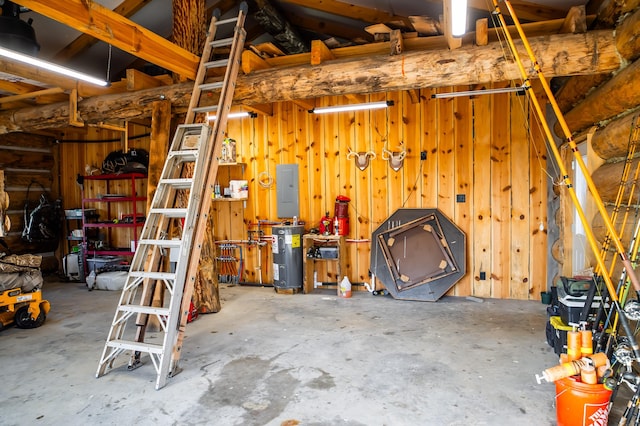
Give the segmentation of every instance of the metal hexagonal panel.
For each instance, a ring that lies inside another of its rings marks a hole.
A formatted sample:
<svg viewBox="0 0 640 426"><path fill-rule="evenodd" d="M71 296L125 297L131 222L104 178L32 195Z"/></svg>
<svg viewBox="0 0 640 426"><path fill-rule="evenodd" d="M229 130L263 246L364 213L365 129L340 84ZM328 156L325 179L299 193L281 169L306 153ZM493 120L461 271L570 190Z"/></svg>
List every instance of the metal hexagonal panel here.
<svg viewBox="0 0 640 426"><path fill-rule="evenodd" d="M386 289L394 298L403 300L436 301L441 297L463 277L466 272L466 238L464 233L447 217L436 209L399 209L372 233L371 270L377 280L382 281Z"/></svg>

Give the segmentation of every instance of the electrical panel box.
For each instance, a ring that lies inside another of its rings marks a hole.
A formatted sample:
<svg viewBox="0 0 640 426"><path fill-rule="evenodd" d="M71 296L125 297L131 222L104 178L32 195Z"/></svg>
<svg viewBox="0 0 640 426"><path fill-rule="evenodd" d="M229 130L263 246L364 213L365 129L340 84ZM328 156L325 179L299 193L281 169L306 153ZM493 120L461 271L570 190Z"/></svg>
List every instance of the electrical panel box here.
<svg viewBox="0 0 640 426"><path fill-rule="evenodd" d="M292 218L299 215L299 189L298 168L298 164L284 164L276 166L276 184L277 206L277 212L278 218Z"/></svg>

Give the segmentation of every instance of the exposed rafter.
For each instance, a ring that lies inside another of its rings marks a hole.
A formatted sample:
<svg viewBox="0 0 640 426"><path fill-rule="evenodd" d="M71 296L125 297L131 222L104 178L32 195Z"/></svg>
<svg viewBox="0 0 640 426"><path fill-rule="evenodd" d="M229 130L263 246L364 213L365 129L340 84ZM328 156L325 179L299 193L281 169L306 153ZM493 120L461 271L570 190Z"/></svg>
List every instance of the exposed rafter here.
<svg viewBox="0 0 640 426"><path fill-rule="evenodd" d="M283 3L290 3L331 14L350 18L354 18L371 23L381 23L402 22L407 27L412 27L409 17L399 16L387 12L348 3L337 0L282 0Z"/></svg>
<svg viewBox="0 0 640 426"><path fill-rule="evenodd" d="M539 21L559 19L564 18L567 12L565 10L524 1L516 0L512 0L511 4L519 20L524 21ZM486 0L468 0L468 6L476 9L485 11L490 10L491 2L487 2ZM502 13L508 16L508 12L505 7Z"/></svg>
<svg viewBox="0 0 640 426"><path fill-rule="evenodd" d="M52 59L56 62L65 62L77 55L79 53L87 49L99 41L96 38L88 34L83 33L57 53ZM125 0L112 11L124 17L128 18L143 8L148 2L148 0Z"/></svg>
<svg viewBox="0 0 640 426"><path fill-rule="evenodd" d="M46 2L35 0L15 0L14 2L44 16L48 17L101 40L133 55L148 61L183 76L194 79L199 62L198 56L178 47L162 37L110 10L93 1L89 2L81 0L50 0Z"/></svg>

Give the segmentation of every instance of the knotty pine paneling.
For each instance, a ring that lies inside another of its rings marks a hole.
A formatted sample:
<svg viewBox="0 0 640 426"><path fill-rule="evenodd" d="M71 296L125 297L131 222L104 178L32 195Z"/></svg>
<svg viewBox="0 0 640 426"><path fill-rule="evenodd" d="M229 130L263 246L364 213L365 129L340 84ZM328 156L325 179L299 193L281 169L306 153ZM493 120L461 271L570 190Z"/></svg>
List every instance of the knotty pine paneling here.
<svg viewBox="0 0 640 426"><path fill-rule="evenodd" d="M531 150L527 128L528 109L510 95L447 99L431 99L432 89L421 91L419 102L413 105L407 93L370 94L365 101L394 100L395 106L385 110L319 115L309 114L293 104L278 105L275 109L287 119L269 118L243 119L251 128L256 140L241 144L241 150L259 147L258 153L250 152L241 155L283 162L294 161L300 165L301 181L307 183L301 194L301 219L306 221L308 227L315 227L326 210L332 215L335 197L340 194L350 196L351 241L348 245L347 271L352 282L368 282L370 242L366 241L374 229L399 207L439 208L467 234L467 275L449 294L501 298L537 298L538 291L544 284L546 234L539 231L539 221L546 223L545 203L546 179L539 159L545 144ZM355 151L373 150L377 156L363 172L346 158L349 148ZM396 172L382 158L382 149L407 151L403 168ZM316 100L318 107L351 102L344 97L333 96ZM336 280L335 271L328 265L318 273L322 280ZM260 204L275 204L274 192L266 199L264 189L258 189ZM427 151L427 160L420 160L420 151ZM247 259L247 273L251 273L252 259ZM465 195L465 202L455 201L458 194ZM298 148L292 157L292 144ZM480 272L484 272L486 279L480 280ZM272 213L269 219L278 220Z"/></svg>
<svg viewBox="0 0 640 426"><path fill-rule="evenodd" d="M472 103L468 97L457 97L454 103L454 111L455 123L454 127L455 137L455 174L454 178L455 182L456 197L459 195L464 197L464 201L455 201L455 213L453 218L458 227L465 230L472 230L474 198L472 193L473 185L473 150L474 146L473 139L473 122L468 118L473 116ZM472 291L472 281L473 273L468 268L468 273L460 280L452 290L455 295L469 295ZM467 265L471 265L470 260L470 250L467 250L466 257ZM467 239L467 247L472 247L472 242Z"/></svg>
<svg viewBox="0 0 640 426"><path fill-rule="evenodd" d="M511 150L510 129L510 106L508 94L493 95L493 107L491 111L491 120L492 132L490 166L491 170L490 188L491 200L492 247L491 251L492 257L491 262L492 296L496 298L508 298L510 288L509 282L510 274L510 246L511 236L510 232L511 214L511 184L510 161Z"/></svg>
<svg viewBox="0 0 640 426"><path fill-rule="evenodd" d="M473 295L480 297L496 297L492 292L492 234L492 222L491 215L492 211L491 184L491 120L492 96L480 96L472 100L474 107L473 129L474 133L473 143L474 147L473 182L473 229L464 229L467 236L467 244L469 248L470 264L468 271L472 274L473 284Z"/></svg>
<svg viewBox="0 0 640 426"><path fill-rule="evenodd" d="M300 165L300 219L306 222L307 228L316 227L326 211L333 215L336 196L342 194L351 197L349 209L352 242L347 243L347 273L353 283L369 282L371 233L398 208L439 208L463 230L467 237L467 274L448 294L496 298L537 299L540 289L546 287L546 232L539 230L541 221L546 226L546 198L547 177L543 170L546 153L542 136L527 130L530 110L509 94L448 99L432 99L431 95L442 89L423 89L416 104L406 92L381 93L365 96L363 101L394 100L395 106L381 110L315 115L290 102L275 103L273 115L229 121L227 135L237 141L238 161L247 164L244 179L249 181L249 199L226 211L214 231L216 235L248 238L247 229L258 230L258 221L277 221L275 172L277 164L294 163ZM75 169L64 172L64 190L74 193L76 173L81 173L85 163L94 160L119 147L118 142L102 147L91 144L64 144L62 156L74 159ZM271 246L247 245L244 249L244 280L248 282L272 282ZM377 156L363 172L347 156L349 148L355 151L374 151ZM383 149L407 151L403 168L396 172L382 158ZM318 106L353 103L344 96L331 96L315 100ZM319 270L319 280L337 280L335 267L329 264ZM267 222L259 226L267 236L272 232ZM464 202L455 201L458 194L466 196ZM421 151L426 151L426 160L420 160Z"/></svg>
<svg viewBox="0 0 640 426"><path fill-rule="evenodd" d="M77 180L78 175L85 175L87 166L101 170L102 162L110 152L120 150L126 151L128 147L149 150L150 143L149 128L143 125L129 124L128 130L129 138L128 142L124 140L123 133L119 132L92 127L88 128L86 136L91 142L81 141L77 135L70 135L60 138L60 158L59 173L65 209L82 208L82 189ZM111 203L109 212L106 203L101 203L90 206L97 209L102 220L119 218L123 215L132 213L132 203ZM87 196L96 196L96 194L105 192L104 182L96 181L87 181L84 185ZM129 247L131 238L129 230L118 233L111 231L114 236L113 245L119 247ZM128 194L130 190L130 181L111 181L108 192ZM140 194L146 194L146 180L136 181L136 191ZM138 212L144 212L146 208L146 202L138 202L136 208Z"/></svg>

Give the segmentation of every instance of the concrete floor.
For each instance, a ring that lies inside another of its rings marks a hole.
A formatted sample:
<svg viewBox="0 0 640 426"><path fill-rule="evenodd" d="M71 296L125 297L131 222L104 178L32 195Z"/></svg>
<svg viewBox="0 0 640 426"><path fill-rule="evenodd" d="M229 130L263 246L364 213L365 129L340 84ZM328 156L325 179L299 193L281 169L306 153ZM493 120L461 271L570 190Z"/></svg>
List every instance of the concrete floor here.
<svg viewBox="0 0 640 426"><path fill-rule="evenodd" d="M167 425L467 425L555 425L554 384L537 385L534 375L558 361L545 340L545 305L531 301L486 300L482 303L461 298L446 297L437 302L408 302L357 291L351 299L341 299L329 293L302 295L278 295L270 288L221 286L223 309L217 314L203 315L188 325L181 364L184 370L159 391L154 390L155 371L150 363L132 372L126 371L127 356L118 357L116 368L97 380L95 371L120 292L87 291L83 284L46 282L43 292L53 307L43 327L30 330L10 328L0 332L0 358L2 386L0 393L0 425L84 425L88 424Z"/></svg>

